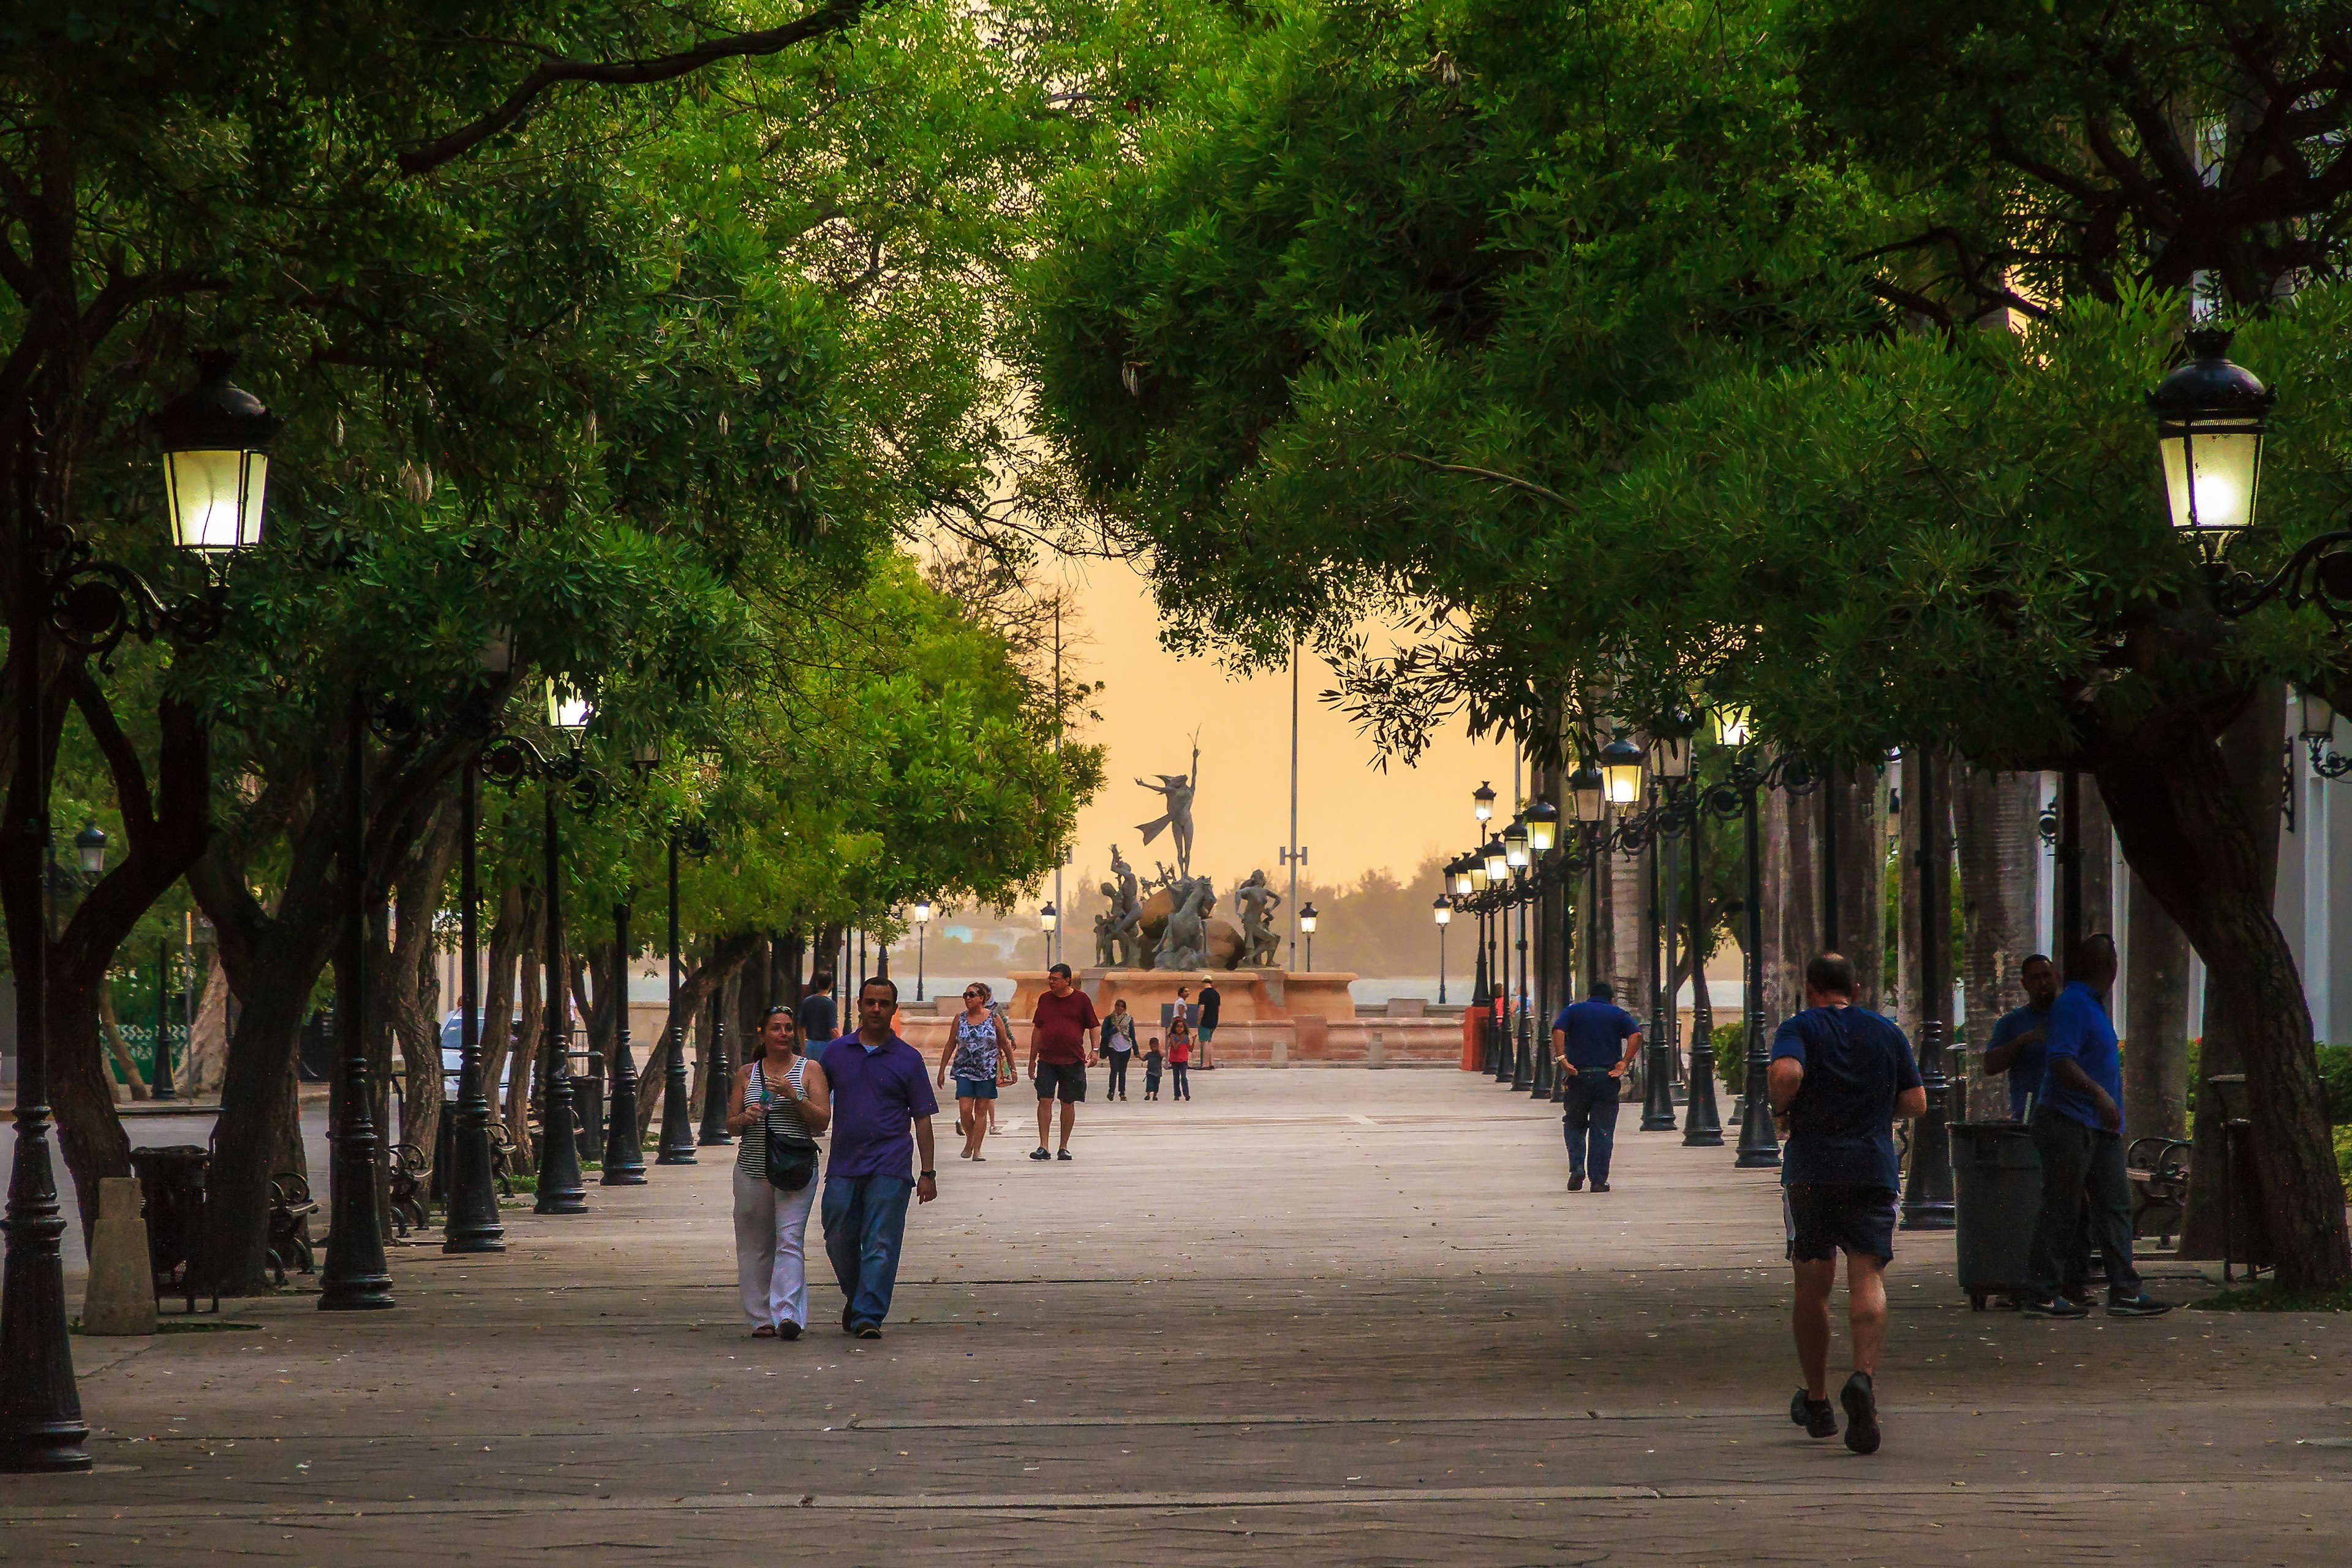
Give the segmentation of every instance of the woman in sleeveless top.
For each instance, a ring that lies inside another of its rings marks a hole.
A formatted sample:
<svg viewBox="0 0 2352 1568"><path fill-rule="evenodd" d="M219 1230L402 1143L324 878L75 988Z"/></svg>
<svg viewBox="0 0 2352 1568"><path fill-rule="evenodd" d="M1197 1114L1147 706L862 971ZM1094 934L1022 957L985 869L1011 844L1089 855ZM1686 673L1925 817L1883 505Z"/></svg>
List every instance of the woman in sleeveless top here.
<svg viewBox="0 0 2352 1568"><path fill-rule="evenodd" d="M741 1304L755 1337L796 1340L806 1326L804 1236L809 1214L820 1184L814 1176L797 1192L780 1192L767 1177L767 1129L810 1138L823 1134L830 1121L829 1091L822 1065L803 1054L798 1023L791 1008L770 1007L760 1029L760 1054L735 1073L726 1126L740 1138L733 1180L735 1237Z"/></svg>
<svg viewBox="0 0 2352 1568"><path fill-rule="evenodd" d="M960 1157L979 1162L984 1159L980 1151L990 1130L990 1114L999 1091L1000 1063L1011 1050L1012 1041L1000 1016L990 1008L988 987L977 982L968 984L962 993L963 1011L954 1016L935 1081L943 1085L951 1072L955 1079L960 1128L965 1138Z"/></svg>

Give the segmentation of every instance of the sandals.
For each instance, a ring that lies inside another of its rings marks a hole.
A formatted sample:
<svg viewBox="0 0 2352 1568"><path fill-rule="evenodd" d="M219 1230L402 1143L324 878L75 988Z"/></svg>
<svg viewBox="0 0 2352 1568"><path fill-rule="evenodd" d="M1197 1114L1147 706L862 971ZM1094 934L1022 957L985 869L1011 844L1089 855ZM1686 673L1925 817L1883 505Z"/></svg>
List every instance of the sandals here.
<svg viewBox="0 0 2352 1568"><path fill-rule="evenodd" d="M773 1324L761 1324L751 1331L751 1337L771 1339L776 1337L776 1330Z"/></svg>

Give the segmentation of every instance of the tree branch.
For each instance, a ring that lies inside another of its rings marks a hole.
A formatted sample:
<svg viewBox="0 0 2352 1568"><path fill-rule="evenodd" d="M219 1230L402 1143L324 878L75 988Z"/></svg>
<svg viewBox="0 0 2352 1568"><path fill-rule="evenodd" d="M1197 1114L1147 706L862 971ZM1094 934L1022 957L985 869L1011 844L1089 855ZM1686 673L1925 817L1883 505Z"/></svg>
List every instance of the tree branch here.
<svg viewBox="0 0 2352 1568"><path fill-rule="evenodd" d="M556 85L577 82L614 85L639 85L672 79L727 58L769 57L803 43L840 34L857 23L871 5L887 4L887 0L827 0L814 10L776 27L712 38L688 50L646 59L608 62L551 59L535 68L496 110L474 121L400 152L395 162L404 174L419 175L453 160L520 120L538 98Z"/></svg>
<svg viewBox="0 0 2352 1568"><path fill-rule="evenodd" d="M1421 455L1403 452L1391 452L1377 455L1381 458L1399 459L1416 463L1435 471L1465 475L1524 491L1547 500L1570 513L1577 511L1576 505L1556 491L1526 479L1475 466L1441 462Z"/></svg>

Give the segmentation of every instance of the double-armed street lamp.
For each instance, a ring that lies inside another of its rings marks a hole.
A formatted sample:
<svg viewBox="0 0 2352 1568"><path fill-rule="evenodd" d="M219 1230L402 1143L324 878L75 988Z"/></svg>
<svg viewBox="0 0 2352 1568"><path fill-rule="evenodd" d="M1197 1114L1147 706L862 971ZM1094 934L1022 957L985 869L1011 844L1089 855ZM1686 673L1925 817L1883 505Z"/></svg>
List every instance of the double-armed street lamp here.
<svg viewBox="0 0 2352 1568"><path fill-rule="evenodd" d="M8 609L17 737L44 733L42 642L51 636L77 654L108 655L128 635L150 642L166 634L185 646L211 641L224 626L226 563L262 536L268 451L282 423L256 398L228 382L234 356L206 353L198 357L199 385L160 409L150 426L161 446L171 540L206 564L206 588L197 595L165 601L138 573L97 556L65 518L48 515L48 498L59 491L49 439L28 420L20 423L17 495L13 496L16 591ZM16 746L5 833L0 835L0 878L15 921L17 1079L14 1148L5 1213L6 1248L0 1272L0 1472L81 1471L91 1465L73 1369L62 1274L62 1218L51 1155L44 905L50 844L48 748L21 742Z"/></svg>

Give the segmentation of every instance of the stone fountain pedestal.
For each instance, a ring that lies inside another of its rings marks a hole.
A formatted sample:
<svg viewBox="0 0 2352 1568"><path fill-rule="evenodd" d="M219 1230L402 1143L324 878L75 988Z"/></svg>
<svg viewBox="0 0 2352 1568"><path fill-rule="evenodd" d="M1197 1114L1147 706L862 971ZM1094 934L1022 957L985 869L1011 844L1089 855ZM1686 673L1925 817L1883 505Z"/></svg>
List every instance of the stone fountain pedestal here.
<svg viewBox="0 0 2352 1568"><path fill-rule="evenodd" d="M1254 969L1210 972L1088 968L1078 973L1077 983L1104 1015L1121 998L1137 1017L1139 1044L1160 1029L1163 1008L1181 984L1196 1003L1202 984L1213 976L1221 995L1220 1023L1212 1049L1219 1067L1454 1067L1459 1062L1461 1032L1458 1007L1431 1016L1420 1001L1409 999L1360 1011L1350 998L1351 973ZM901 1034L934 1061L949 1037L953 1005L942 1004L942 1016L909 1010L898 1021ZM1005 999L1017 1046L1024 1054L1036 998L1045 991L1045 971L1018 971L1013 997Z"/></svg>

